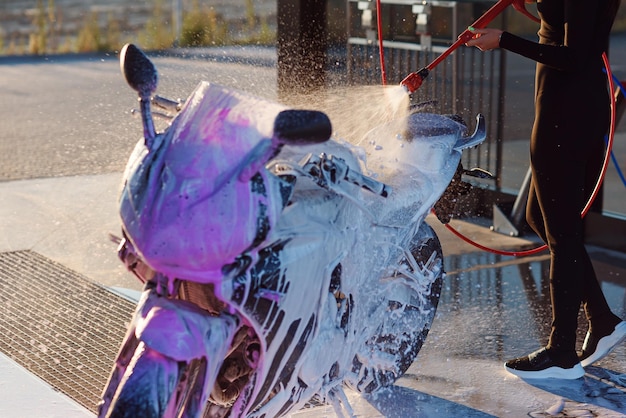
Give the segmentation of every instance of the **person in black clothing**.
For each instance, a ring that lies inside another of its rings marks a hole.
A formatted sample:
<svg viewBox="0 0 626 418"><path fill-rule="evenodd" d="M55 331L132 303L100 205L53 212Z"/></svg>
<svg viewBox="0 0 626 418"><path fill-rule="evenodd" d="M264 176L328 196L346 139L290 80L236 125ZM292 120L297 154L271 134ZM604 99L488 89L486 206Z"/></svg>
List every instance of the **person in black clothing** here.
<svg viewBox="0 0 626 418"><path fill-rule="evenodd" d="M485 51L499 47L536 61L535 96L535 118L530 141L530 152L532 176L526 214L527 222L549 247L551 257L550 282L552 313L552 328L547 345L531 354L505 362L505 370L523 378L554 378L575 379L584 375L584 368L606 356L612 349L626 339L626 323L611 311L602 292L584 244L581 213L601 172L604 141L610 123L610 100L602 55L608 48L609 34L621 0L538 0L537 9L541 21L538 44L498 29L474 29L475 37L465 44ZM577 317L582 302L589 326L581 353L576 352Z"/></svg>

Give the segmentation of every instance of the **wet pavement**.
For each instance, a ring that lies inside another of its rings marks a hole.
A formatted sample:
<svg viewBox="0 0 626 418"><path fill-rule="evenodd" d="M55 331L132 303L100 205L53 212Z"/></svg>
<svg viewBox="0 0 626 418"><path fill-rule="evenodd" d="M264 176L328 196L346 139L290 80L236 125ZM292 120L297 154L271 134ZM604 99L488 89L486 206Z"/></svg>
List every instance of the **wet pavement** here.
<svg viewBox="0 0 626 418"><path fill-rule="evenodd" d="M0 85L1 91L10 93L20 111L2 124L2 160L5 171L0 187L0 255L29 250L110 291L134 296L141 286L120 264L108 234L120 234L116 200L125 159L140 132L139 121L128 118L127 110L134 105L134 96L122 82L113 59L49 63L15 63L1 69L13 82ZM529 353L544 344L551 324L547 288L548 256L543 253L527 257L504 256L482 251L458 239L432 217L427 220L436 229L443 246L447 274L435 322L417 359L396 385L368 398L346 391L357 417L453 417L626 416L626 343L589 369L583 378L573 381L525 381L507 374L501 366L506 359ZM51 391L51 382L16 363L10 352L0 356L0 368L12 372L0 373L0 417L25 417L35 401L45 412L33 412L34 416L93 416L95 405L77 405L74 393ZM186 72L174 89L164 80L166 95L175 97L174 90L189 91L200 78L210 78L234 87L256 85L267 98L276 90L271 68L260 68L255 74L234 64L208 68L179 59L159 58L159 64L175 73ZM590 246L592 258L608 300L615 313L626 318L626 254ZM503 250L521 250L538 245L534 236L510 237L490 231L490 219L453 221L454 228L485 246ZM69 99L61 93L70 91L71 84L50 84L68 72L82 93ZM295 417L335 416L331 407L319 407L296 412ZM50 86L54 94L37 96L18 78L31 76L33 86L39 93ZM18 388L16 375L39 382L22 384L26 397L4 389ZM100 149L81 139L91 133L104 145ZM510 158L509 165L524 173L523 159ZM13 109L5 101L0 109L7 116ZM43 346L37 353L40 359L50 354ZM42 317L40 327L50 327L49 318ZM579 344L586 330L581 318ZM74 147L81 150L79 159L72 158ZM25 161L32 166L21 166L18 161ZM626 144L626 137L620 137L620 143ZM12 306L4 306L9 315ZM3 283L10 290L13 283Z"/></svg>

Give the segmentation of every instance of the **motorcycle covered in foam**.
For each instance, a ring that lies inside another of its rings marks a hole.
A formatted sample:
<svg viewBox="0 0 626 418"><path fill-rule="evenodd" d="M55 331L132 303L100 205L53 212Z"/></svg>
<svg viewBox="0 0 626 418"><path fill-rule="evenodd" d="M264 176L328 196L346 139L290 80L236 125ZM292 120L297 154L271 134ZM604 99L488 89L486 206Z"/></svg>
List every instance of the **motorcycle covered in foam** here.
<svg viewBox="0 0 626 418"><path fill-rule="evenodd" d="M374 128L357 145L331 138L332 123L322 111L294 109L232 89L202 81L183 104L156 97L157 73L151 61L137 48L128 44L121 52L122 70L129 85L139 93L144 136L136 145L125 170L119 206L123 233L117 254L145 286L99 404L99 417L280 417L313 403L331 403L338 415L352 415L344 387L367 394L394 383L415 360L434 319L444 273L441 246L434 231L424 220L457 173L462 150L480 144L485 138L484 121L478 116L476 130L471 136L457 119L437 114L414 113ZM157 133L152 119L154 107L171 111L167 128Z"/></svg>

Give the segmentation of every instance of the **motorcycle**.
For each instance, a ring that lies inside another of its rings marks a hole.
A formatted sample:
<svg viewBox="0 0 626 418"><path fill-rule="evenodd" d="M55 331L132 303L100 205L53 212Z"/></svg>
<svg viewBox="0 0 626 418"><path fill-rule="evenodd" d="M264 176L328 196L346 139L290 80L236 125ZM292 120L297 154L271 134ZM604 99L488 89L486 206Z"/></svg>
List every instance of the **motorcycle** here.
<svg viewBox="0 0 626 418"><path fill-rule="evenodd" d="M129 85L138 92L144 135L128 160L119 201L123 235L117 254L145 286L99 404L99 417L280 417L312 403L330 403L338 416L353 415L343 385L365 394L393 384L415 360L433 322L444 276L442 251L438 238L425 219L459 171L461 151L485 140L485 122L479 114L474 133L467 136L467 127L454 117L417 112L374 128L356 145L332 138L332 123L323 111L294 109L221 86L202 81L183 104L155 95L158 77L155 67L142 51L130 43L121 50L121 69ZM157 133L153 119L153 107L170 119L166 129Z"/></svg>

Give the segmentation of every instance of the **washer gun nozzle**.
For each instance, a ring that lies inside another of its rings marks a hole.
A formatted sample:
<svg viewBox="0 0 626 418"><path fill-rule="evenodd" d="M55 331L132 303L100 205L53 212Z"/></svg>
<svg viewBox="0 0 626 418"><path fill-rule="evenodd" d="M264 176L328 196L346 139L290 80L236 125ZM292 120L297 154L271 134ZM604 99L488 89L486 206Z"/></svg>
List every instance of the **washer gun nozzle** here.
<svg viewBox="0 0 626 418"><path fill-rule="evenodd" d="M410 74L406 77L400 83L409 94L413 93L419 89L423 82L426 77L428 76L429 72L428 68L424 67L418 71Z"/></svg>

